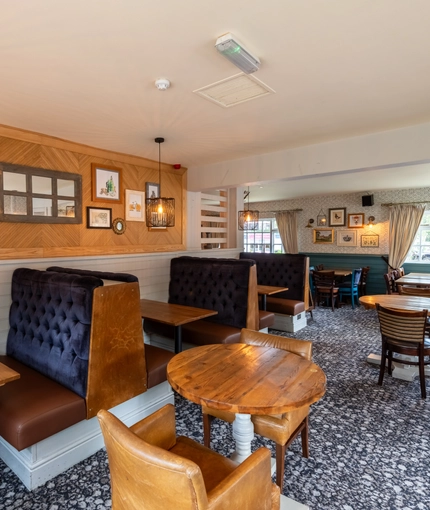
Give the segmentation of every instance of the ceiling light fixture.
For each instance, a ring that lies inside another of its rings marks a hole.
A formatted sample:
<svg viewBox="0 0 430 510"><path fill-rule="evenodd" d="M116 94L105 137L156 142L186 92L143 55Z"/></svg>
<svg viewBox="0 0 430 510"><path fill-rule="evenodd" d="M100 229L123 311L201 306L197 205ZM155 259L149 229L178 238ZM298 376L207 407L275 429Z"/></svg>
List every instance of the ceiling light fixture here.
<svg viewBox="0 0 430 510"><path fill-rule="evenodd" d="M260 60L244 48L242 44L238 42L237 38L230 33L227 33L217 39L215 45L216 49L225 57L242 70L245 74L250 74L258 70L260 66Z"/></svg>
<svg viewBox="0 0 430 510"><path fill-rule="evenodd" d="M175 198L169 198L161 197L161 145L164 141L164 138L158 137L154 139L159 146L159 196L154 198L146 198L146 218L147 226L160 228L171 227L175 226Z"/></svg>
<svg viewBox="0 0 430 510"><path fill-rule="evenodd" d="M247 231L248 230L256 230L258 227L259 211L255 211L249 210L249 198L250 192L248 186L248 191L244 191L244 200L248 199L247 207L242 211L238 211L238 229Z"/></svg>

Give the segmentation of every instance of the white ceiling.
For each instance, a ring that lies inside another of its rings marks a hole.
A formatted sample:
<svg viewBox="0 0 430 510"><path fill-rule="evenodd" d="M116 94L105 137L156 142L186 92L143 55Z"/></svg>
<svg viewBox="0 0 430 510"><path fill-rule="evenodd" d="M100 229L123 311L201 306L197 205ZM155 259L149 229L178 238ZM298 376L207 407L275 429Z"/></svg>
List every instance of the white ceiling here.
<svg viewBox="0 0 430 510"><path fill-rule="evenodd" d="M51 135L93 146L156 159L159 153L153 137L162 136L167 140L162 149L162 161L190 167L411 125L430 121L430 62L428 55L430 44L430 2L426 0L256 0L166 0L159 2L140 0L4 0L0 2L2 17L0 36L0 123ZM239 70L217 53L214 44L217 37L229 31L236 35L250 51L261 59L261 68L253 75L277 92L230 108L223 108L202 98L192 91L237 74ZM387 171L381 171L371 177L347 174L339 179L307 179L307 194L363 189L363 179L370 191L374 191ZM270 199L284 198L296 188L303 189L303 180L272 184ZM170 79L171 87L163 93L157 90L153 82L161 76ZM428 166L412 168L421 186ZM389 169L390 187L396 187L396 171ZM251 200L265 200L256 187ZM414 178L411 174L407 187L413 187ZM354 178L362 182L358 189ZM261 191L271 189L265 184Z"/></svg>

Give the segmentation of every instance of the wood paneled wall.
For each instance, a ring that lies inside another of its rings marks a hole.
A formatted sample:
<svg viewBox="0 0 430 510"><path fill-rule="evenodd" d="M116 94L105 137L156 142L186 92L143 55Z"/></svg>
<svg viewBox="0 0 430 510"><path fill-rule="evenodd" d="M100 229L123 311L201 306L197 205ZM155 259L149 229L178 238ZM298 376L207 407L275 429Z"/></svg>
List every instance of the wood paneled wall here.
<svg viewBox="0 0 430 510"><path fill-rule="evenodd" d="M5 126L0 126L0 161L35 167L74 173L82 174L82 213L83 223L78 225L50 224L0 223L0 259L41 258L49 257L105 255L110 254L134 254L148 252L165 252L185 250L186 198L185 187L186 169L175 170L171 165L162 164L161 189L162 195L175 198L176 219L174 227L161 231L149 231L145 223L139 222L126 222L126 232L119 236L111 230L86 228L86 206L112 207L112 219L119 217L125 219L125 189L145 191L145 182L159 182L158 161L153 161L133 156L90 147L52 137ZM122 193L123 203L117 204L91 201L91 163L103 164L121 168L123 187Z"/></svg>

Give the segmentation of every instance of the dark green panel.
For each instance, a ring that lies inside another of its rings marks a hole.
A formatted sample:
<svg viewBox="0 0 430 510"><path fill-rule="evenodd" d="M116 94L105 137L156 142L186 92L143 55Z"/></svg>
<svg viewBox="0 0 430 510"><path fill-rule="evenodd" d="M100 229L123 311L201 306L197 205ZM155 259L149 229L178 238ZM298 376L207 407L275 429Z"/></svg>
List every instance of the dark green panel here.
<svg viewBox="0 0 430 510"><path fill-rule="evenodd" d="M323 264L324 268L352 269L368 266L370 267L367 280L367 294L385 294L386 290L385 282L383 276L388 271L388 267L380 255L352 254L320 253L306 253L310 258L310 265L312 266ZM428 272L421 269L421 264L417 270L417 264L409 264L414 267L405 272ZM430 265L426 265L430 272Z"/></svg>

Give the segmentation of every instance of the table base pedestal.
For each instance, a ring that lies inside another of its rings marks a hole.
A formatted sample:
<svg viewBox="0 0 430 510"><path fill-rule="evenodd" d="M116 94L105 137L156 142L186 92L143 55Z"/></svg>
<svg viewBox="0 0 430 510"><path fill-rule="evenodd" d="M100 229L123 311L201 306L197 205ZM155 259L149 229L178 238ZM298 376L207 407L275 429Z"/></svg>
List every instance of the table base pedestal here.
<svg viewBox="0 0 430 510"><path fill-rule="evenodd" d="M280 499L280 510L309 510L310 508L309 506L299 503L281 494Z"/></svg>
<svg viewBox="0 0 430 510"><path fill-rule="evenodd" d="M392 376L394 378L399 379L411 382L419 375L418 366L402 364L403 363L396 363L393 358L392 367L393 365ZM374 354L369 354L367 358L367 363L374 364L380 366L381 360L381 356ZM425 376L430 376L430 366L425 366ZM412 358L404 355L399 355L398 357L406 360Z"/></svg>

